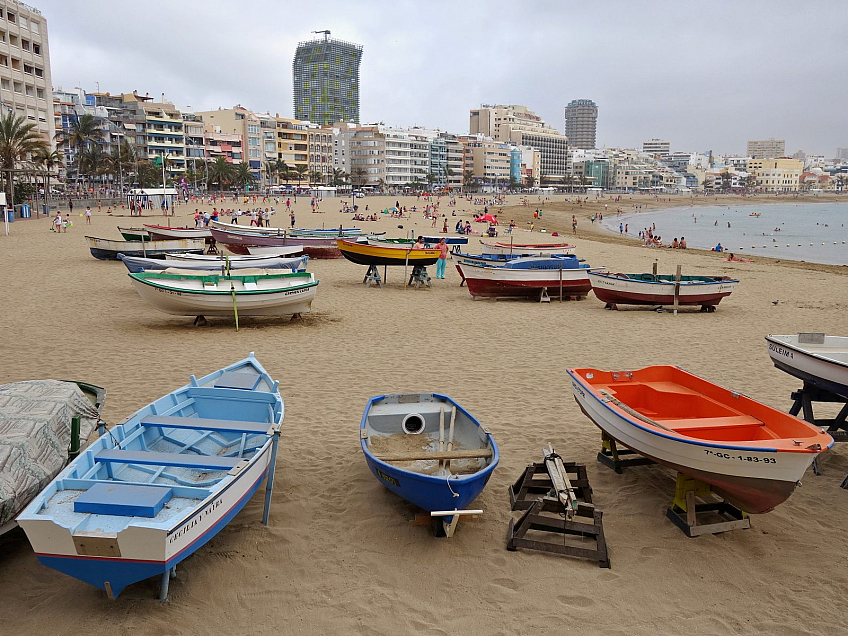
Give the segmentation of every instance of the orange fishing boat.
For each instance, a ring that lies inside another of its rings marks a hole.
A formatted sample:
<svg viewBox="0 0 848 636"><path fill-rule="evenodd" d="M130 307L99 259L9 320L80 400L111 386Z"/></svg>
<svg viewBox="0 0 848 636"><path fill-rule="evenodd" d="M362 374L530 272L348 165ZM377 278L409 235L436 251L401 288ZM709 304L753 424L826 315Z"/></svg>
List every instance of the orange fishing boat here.
<svg viewBox="0 0 848 636"><path fill-rule="evenodd" d="M833 438L818 427L673 366L651 366L639 370L611 372L588 368L568 369L575 398L585 414L607 435L628 448L656 462L709 484L729 502L745 512L754 513L768 512L788 498L813 460L833 444Z"/></svg>

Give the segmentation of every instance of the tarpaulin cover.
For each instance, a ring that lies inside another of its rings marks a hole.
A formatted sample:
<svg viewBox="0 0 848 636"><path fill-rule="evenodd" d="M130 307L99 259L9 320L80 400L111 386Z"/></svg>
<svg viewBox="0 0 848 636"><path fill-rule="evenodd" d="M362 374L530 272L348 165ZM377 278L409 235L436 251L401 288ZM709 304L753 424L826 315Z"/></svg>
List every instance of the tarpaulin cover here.
<svg viewBox="0 0 848 636"><path fill-rule="evenodd" d="M52 380L34 380L0 385L0 526L12 520L61 470L67 462L71 435L71 420L76 415L80 416L80 439L83 444L95 429L99 416L97 409L75 383Z"/></svg>

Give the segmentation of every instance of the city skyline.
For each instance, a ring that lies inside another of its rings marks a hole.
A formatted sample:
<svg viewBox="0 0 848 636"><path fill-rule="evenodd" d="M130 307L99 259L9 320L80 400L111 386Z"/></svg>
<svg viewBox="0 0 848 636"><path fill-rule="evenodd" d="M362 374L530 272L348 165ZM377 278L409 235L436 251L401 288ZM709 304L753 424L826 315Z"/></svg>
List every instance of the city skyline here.
<svg viewBox="0 0 848 636"><path fill-rule="evenodd" d="M84 13L56 0L44 0L38 7L50 22L53 83L56 87L119 92L139 91L199 110L229 108L238 102L254 110L293 116L291 64L298 42L312 37L311 30L330 29L334 37L363 45L369 51L361 66L361 121L404 126L420 125L464 134L468 129L468 112L482 103L525 104L558 130L564 130L563 109L574 98L593 98L603 115L598 122L598 147L639 147L645 138L669 139L673 149L744 154L748 139L785 138L787 151L832 156L848 142L848 126L841 115L848 87L834 78L848 45L839 37L848 8L839 4L824 15L810 15L794 4L755 2L741 6L718 2L707 12L694 5L682 5L670 17L653 5L612 2L601 24L595 15L549 2L532 3L506 28L501 18L508 4L464 5L436 2L424 6L404 5L389 14L366 2L352 7L315 2L308 17L280 31L286 17L284 8L269 2L243 3L238 10L252 30L250 39L230 38L235 18L231 5L208 2L201 16L192 6L168 5L168 21L150 11L134 17L136 38L113 26L113 15L131 7L130 3L92 3ZM185 29L202 19L204 28ZM422 27L438 17L436 29Z"/></svg>

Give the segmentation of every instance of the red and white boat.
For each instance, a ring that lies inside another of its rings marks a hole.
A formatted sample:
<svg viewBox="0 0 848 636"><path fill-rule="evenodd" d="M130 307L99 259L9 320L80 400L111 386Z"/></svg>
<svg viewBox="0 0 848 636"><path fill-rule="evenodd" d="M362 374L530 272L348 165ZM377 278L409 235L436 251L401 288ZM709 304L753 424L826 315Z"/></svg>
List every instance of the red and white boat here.
<svg viewBox="0 0 848 636"><path fill-rule="evenodd" d="M203 238L209 240L212 238L210 229L207 227L198 228L186 227L180 227L174 228L160 225L144 224L144 227L149 235L155 240L165 240L189 238Z"/></svg>
<svg viewBox="0 0 848 636"><path fill-rule="evenodd" d="M589 267L581 263L579 267L564 268L558 263L554 266L546 267L542 264L518 259L502 267L495 267L465 263L457 263L456 268L467 285L469 291L473 297L528 297L539 298L545 288L550 296L558 296L561 288L563 297L574 298L584 298L591 290L591 284L588 277Z"/></svg>
<svg viewBox="0 0 848 636"><path fill-rule="evenodd" d="M651 366L639 370L611 372L588 368L568 369L574 396L582 411L608 436L639 454L674 470L709 484L730 503L748 513L766 513L787 499L818 454L832 447L833 439L818 427L673 366Z"/></svg>
<svg viewBox="0 0 848 636"><path fill-rule="evenodd" d="M518 243L498 241L488 241L480 240L483 254L504 254L520 256L546 256L566 254L574 254L576 247L567 243Z"/></svg>
<svg viewBox="0 0 848 636"><path fill-rule="evenodd" d="M621 305L648 305L657 306L674 305L676 280L674 275L632 274L597 272L589 272L589 279L596 297L609 306ZM730 295L739 281L726 276L681 276L679 284L678 297L678 305L700 305L703 311L711 311L725 297Z"/></svg>
<svg viewBox="0 0 848 636"><path fill-rule="evenodd" d="M222 230L215 227L211 228L213 238L219 243L225 245L229 251L238 254L249 254L249 247L254 246L277 247L289 247L298 246L302 248L303 253L311 258L322 259L341 258L341 253L336 243L336 239L331 237L297 237L261 235L238 232L230 230Z"/></svg>

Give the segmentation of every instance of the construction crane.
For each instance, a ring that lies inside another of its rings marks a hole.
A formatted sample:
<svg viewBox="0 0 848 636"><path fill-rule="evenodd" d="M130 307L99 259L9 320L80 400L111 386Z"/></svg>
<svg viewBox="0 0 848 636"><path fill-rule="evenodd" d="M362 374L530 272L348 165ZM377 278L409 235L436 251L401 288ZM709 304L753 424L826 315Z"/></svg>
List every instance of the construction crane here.
<svg viewBox="0 0 848 636"><path fill-rule="evenodd" d="M310 33L317 34L324 34L324 37L325 41L328 40L329 36L330 36L331 32L330 30L322 30L318 31L313 31Z"/></svg>

